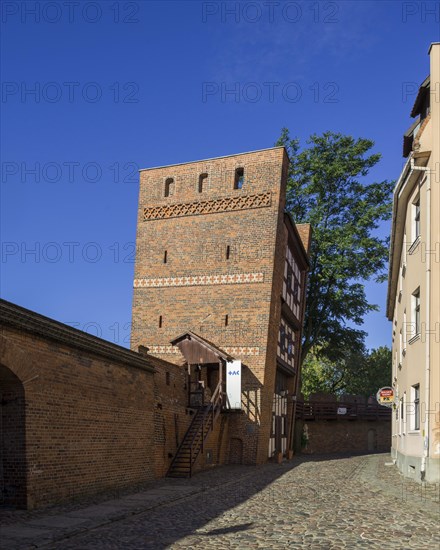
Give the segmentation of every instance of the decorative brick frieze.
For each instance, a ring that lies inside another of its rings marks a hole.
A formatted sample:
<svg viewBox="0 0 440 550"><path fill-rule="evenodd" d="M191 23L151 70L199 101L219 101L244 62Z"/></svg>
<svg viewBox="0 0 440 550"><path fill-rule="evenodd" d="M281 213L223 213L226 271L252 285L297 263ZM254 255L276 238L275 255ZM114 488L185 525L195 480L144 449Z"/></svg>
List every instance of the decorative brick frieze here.
<svg viewBox="0 0 440 550"><path fill-rule="evenodd" d="M177 286L195 286L218 285L243 284L250 283L260 283L264 282L264 273L237 273L235 274L213 275L206 275L160 278L142 278L134 279L134 288L176 287Z"/></svg>
<svg viewBox="0 0 440 550"><path fill-rule="evenodd" d="M147 207L143 210L144 221L206 214L267 207L271 206L271 192L233 197L225 197L213 200L202 201Z"/></svg>
<svg viewBox="0 0 440 550"><path fill-rule="evenodd" d="M243 355L252 356L258 356L260 353L260 348L258 347L249 347L243 346L245 347L228 347L222 348L227 353L235 357L239 357Z"/></svg>
<svg viewBox="0 0 440 550"><path fill-rule="evenodd" d="M226 424L221 430L217 423L205 447L212 449L215 463L237 462L249 464L266 462L273 419L272 405L277 373L277 349L281 312L284 268L289 241L298 261L304 263L303 250L298 233L288 225L284 214L286 186L289 161L282 147L244 154L141 171L134 283L133 319L131 341L132 350L140 345L149 346L151 358L173 362L186 375L182 355L170 345L170 341L190 329L243 362L242 379L243 415L224 415ZM165 431L168 445L158 450L158 462L175 451L176 432L181 442L189 416L174 409L158 428L160 434ZM203 382L207 400L217 386L219 370L202 368L197 372L192 368L190 383ZM165 182L172 177L176 185L171 196L165 197ZM295 377L286 378L284 389L293 395L295 391ZM289 400L287 432L291 432L292 404ZM167 370L162 376L165 387L178 392L179 384L166 386ZM302 341L298 332L296 342Z"/></svg>
<svg viewBox="0 0 440 550"><path fill-rule="evenodd" d="M228 354L234 357L247 356L258 356L260 353L260 347L237 346L235 347L222 347L222 350ZM157 355L170 354L180 354L179 350L176 346L168 345L149 345L149 353Z"/></svg>

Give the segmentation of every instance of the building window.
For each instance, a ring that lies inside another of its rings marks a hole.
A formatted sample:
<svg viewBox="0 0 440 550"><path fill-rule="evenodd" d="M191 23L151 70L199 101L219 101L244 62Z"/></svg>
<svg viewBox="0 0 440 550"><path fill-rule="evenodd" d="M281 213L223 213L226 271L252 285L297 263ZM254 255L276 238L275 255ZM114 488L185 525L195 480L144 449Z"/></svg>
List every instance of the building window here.
<svg viewBox="0 0 440 550"><path fill-rule="evenodd" d="M287 288L289 290L291 290L292 286L292 274L293 276L290 266L288 266L287 279L286 278Z"/></svg>
<svg viewBox="0 0 440 550"><path fill-rule="evenodd" d="M417 240L420 235L420 197L418 197L413 204L413 227L414 231L413 238L413 242Z"/></svg>
<svg viewBox="0 0 440 550"><path fill-rule="evenodd" d="M166 264L167 262L167 250L165 250L164 253L163 263Z"/></svg>
<svg viewBox="0 0 440 550"><path fill-rule="evenodd" d="M403 432L405 435L406 429L406 424L407 420L406 419L406 409L407 405L406 398L406 392L404 392L402 400L403 400L402 419Z"/></svg>
<svg viewBox="0 0 440 550"><path fill-rule="evenodd" d="M408 328L409 328L410 339L411 337L411 327L412 326L408 327L407 319L406 308L403 313L403 328L402 326L403 334L403 341L402 354L405 355L406 353L406 346L408 339Z"/></svg>
<svg viewBox="0 0 440 550"><path fill-rule="evenodd" d="M403 429L403 419L404 409L404 405L403 396L400 400L400 404L399 409L400 409L399 422L399 435L402 435Z"/></svg>
<svg viewBox="0 0 440 550"><path fill-rule="evenodd" d="M286 336L285 329L283 325L281 325L280 328L280 336L279 334L280 342L280 349L281 353L284 353L285 351L285 344Z"/></svg>
<svg viewBox="0 0 440 550"><path fill-rule="evenodd" d="M399 337L399 364L400 368L402 366L403 356L403 337L402 330L400 330Z"/></svg>
<svg viewBox="0 0 440 550"><path fill-rule="evenodd" d="M411 387L412 406L413 406L412 422L411 429L416 431L420 429L420 384L416 384Z"/></svg>
<svg viewBox="0 0 440 550"><path fill-rule="evenodd" d="M198 187L198 192L201 193L204 191L205 182L207 181L208 175L207 173L204 173L199 176Z"/></svg>
<svg viewBox="0 0 440 550"><path fill-rule="evenodd" d="M414 336L420 334L420 287L412 294L412 314L413 312L412 319L412 326L415 330Z"/></svg>
<svg viewBox="0 0 440 550"><path fill-rule="evenodd" d="M230 258L230 247L231 246L227 245L226 250L226 260L229 260Z"/></svg>
<svg viewBox="0 0 440 550"><path fill-rule="evenodd" d="M244 168L237 168L235 171L234 189L242 189L244 182Z"/></svg>
<svg viewBox="0 0 440 550"><path fill-rule="evenodd" d="M165 189L164 196L167 197L174 195L175 189L175 183L173 178L167 178L165 182Z"/></svg>
<svg viewBox="0 0 440 550"><path fill-rule="evenodd" d="M403 288L403 264L402 264L399 271L399 294L398 298L399 302L401 301Z"/></svg>
<svg viewBox="0 0 440 550"><path fill-rule="evenodd" d="M294 346L292 340L289 338L288 340L287 351L289 358L293 355L294 350Z"/></svg>
<svg viewBox="0 0 440 550"><path fill-rule="evenodd" d="M402 275L404 278L405 274L405 270L407 258L408 245L407 240L407 238L406 225L404 231L403 254L403 258Z"/></svg>
<svg viewBox="0 0 440 550"><path fill-rule="evenodd" d="M298 303L300 300L300 287L298 279L295 277L294 283L294 287L293 292L295 298Z"/></svg>
<svg viewBox="0 0 440 550"><path fill-rule="evenodd" d="M159 318L159 328L162 328L163 320L162 315L160 315Z"/></svg>
<svg viewBox="0 0 440 550"><path fill-rule="evenodd" d="M226 314L224 319L224 323L225 327L227 327L229 322L228 314Z"/></svg>

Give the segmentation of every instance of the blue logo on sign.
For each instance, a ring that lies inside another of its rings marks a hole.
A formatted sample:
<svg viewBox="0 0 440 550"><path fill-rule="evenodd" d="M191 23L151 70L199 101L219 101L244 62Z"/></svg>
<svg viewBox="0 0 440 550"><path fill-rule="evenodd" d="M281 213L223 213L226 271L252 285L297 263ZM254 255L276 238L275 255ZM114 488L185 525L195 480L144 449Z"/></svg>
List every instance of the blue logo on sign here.
<svg viewBox="0 0 440 550"><path fill-rule="evenodd" d="M238 370L236 371L230 371L227 373L231 376L235 375L239 375L240 373L240 371Z"/></svg>

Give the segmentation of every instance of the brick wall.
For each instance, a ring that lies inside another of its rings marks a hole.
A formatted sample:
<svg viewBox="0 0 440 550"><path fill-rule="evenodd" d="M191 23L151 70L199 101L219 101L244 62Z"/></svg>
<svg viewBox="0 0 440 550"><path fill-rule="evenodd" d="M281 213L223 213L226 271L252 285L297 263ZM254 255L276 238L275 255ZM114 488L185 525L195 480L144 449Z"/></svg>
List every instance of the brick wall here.
<svg viewBox="0 0 440 550"><path fill-rule="evenodd" d="M326 454L350 452L388 452L391 447L391 434L390 421L361 421L357 420L353 421L346 420L328 421L323 420L303 423L297 422L299 434L303 425L306 431L308 438L307 445L300 450L304 454Z"/></svg>
<svg viewBox="0 0 440 550"><path fill-rule="evenodd" d="M0 439L2 447L0 466L0 503L5 503L15 506L23 506L26 502L26 483L25 408L24 387L18 378L8 369L0 365Z"/></svg>
<svg viewBox="0 0 440 550"><path fill-rule="evenodd" d="M33 508L85 495L137 485L154 478L154 467L153 372L147 368L134 368L120 361L107 359L93 353L5 326L2 326L0 356L0 388L2 400L11 401L15 394L20 399L3 407L3 475L9 490L9 503ZM25 449L22 436L23 392L26 402ZM23 478L24 459L26 463L27 489L23 492L24 482L15 483L19 477ZM16 472L10 472L11 464L15 464Z"/></svg>
<svg viewBox="0 0 440 550"><path fill-rule="evenodd" d="M261 463L267 459L268 443L276 366L276 351L280 314L280 300L286 241L283 217L288 159L283 147L216 159L141 171L133 307L132 349L142 345L149 346L151 353L176 364L182 360L180 354L171 353L169 342L189 329L213 342L243 362L242 377L244 398L247 404L246 413L229 419L228 435L243 442L243 463ZM244 184L242 189L233 189L236 167L244 167ZM173 195L164 197L167 178L174 179ZM200 174L207 174L201 194L198 187ZM224 446L223 456L226 461L230 445L229 440Z"/></svg>
<svg viewBox="0 0 440 550"><path fill-rule="evenodd" d="M156 370L154 377L154 400L153 404L154 414L154 445L155 477L162 477L166 475L172 459L186 432L193 417L187 408L186 368L153 358L151 360Z"/></svg>

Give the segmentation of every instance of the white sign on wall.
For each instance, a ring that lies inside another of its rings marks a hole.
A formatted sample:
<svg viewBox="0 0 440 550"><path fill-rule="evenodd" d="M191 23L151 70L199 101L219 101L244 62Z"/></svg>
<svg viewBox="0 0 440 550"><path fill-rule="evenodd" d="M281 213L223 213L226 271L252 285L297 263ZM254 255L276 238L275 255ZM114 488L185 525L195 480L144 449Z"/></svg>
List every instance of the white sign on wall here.
<svg viewBox="0 0 440 550"><path fill-rule="evenodd" d="M229 403L231 409L241 409L241 372L242 366L240 360L234 360L226 363L226 391Z"/></svg>

